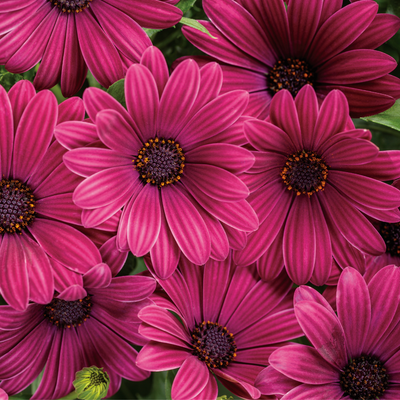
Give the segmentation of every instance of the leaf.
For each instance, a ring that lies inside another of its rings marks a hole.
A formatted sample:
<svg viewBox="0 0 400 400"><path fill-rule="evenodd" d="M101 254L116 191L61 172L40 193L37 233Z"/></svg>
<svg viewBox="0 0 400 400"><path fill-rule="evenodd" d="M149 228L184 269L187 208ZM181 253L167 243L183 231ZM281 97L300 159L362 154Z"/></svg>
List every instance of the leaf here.
<svg viewBox="0 0 400 400"><path fill-rule="evenodd" d="M398 131L400 131L400 100L397 100L395 104L389 109L379 114L372 116L366 117L361 119L365 121L369 121L389 127Z"/></svg>
<svg viewBox="0 0 400 400"><path fill-rule="evenodd" d="M174 370L171 370L167 371L167 373L165 381L165 396L167 400L172 400L171 395L172 385L178 370L178 369Z"/></svg>
<svg viewBox="0 0 400 400"><path fill-rule="evenodd" d="M185 13L191 9L189 8L192 8L196 1L197 0L181 0L177 5L178 8L182 10L183 13Z"/></svg>
<svg viewBox="0 0 400 400"><path fill-rule="evenodd" d="M157 33L161 31L163 29L155 29L143 28L143 29L147 35L148 35L150 39Z"/></svg>
<svg viewBox="0 0 400 400"><path fill-rule="evenodd" d="M126 104L124 90L124 85L125 79L121 79L110 86L107 92L126 108Z"/></svg>
<svg viewBox="0 0 400 400"><path fill-rule="evenodd" d="M181 17L183 18L179 21L184 25L186 25L205 33L214 39L218 39L216 37L212 36L206 28L201 24L197 20L184 17Z"/></svg>

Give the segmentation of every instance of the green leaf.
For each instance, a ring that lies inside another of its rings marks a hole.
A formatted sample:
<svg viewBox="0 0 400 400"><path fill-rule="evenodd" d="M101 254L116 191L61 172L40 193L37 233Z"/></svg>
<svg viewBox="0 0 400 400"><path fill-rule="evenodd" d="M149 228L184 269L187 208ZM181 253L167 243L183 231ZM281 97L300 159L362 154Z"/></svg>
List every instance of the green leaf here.
<svg viewBox="0 0 400 400"><path fill-rule="evenodd" d="M107 92L126 108L126 103L125 99L124 86L125 79L121 79L110 86Z"/></svg>
<svg viewBox="0 0 400 400"><path fill-rule="evenodd" d="M151 40L155 34L163 30L161 29L155 29L143 28L143 29L147 35L148 35Z"/></svg>
<svg viewBox="0 0 400 400"><path fill-rule="evenodd" d="M183 13L185 13L191 9L194 5L196 1L197 0L181 0L177 5L178 8L182 10Z"/></svg>
<svg viewBox="0 0 400 400"><path fill-rule="evenodd" d="M171 400L171 394L172 384L174 380L178 370L177 369L175 370L169 370L167 373L165 381L165 396L167 400Z"/></svg>
<svg viewBox="0 0 400 400"><path fill-rule="evenodd" d="M397 100L395 104L389 109L379 114L363 118L361 119L365 121L369 121L386 126L396 130L396 131L400 131L400 100Z"/></svg>
<svg viewBox="0 0 400 400"><path fill-rule="evenodd" d="M218 39L216 37L212 36L206 28L201 24L197 20L184 17L181 17L183 18L179 21L184 25L186 25L205 33L214 39Z"/></svg>

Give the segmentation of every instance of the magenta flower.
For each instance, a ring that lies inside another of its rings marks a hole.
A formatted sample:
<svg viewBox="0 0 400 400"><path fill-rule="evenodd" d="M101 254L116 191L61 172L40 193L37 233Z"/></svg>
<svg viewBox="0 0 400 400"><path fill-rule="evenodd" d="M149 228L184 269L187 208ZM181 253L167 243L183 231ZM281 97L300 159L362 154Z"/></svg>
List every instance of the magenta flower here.
<svg viewBox="0 0 400 400"><path fill-rule="evenodd" d="M137 351L129 344L144 345L147 341L137 333L140 321L137 315L140 309L152 303L146 298L153 293L156 285L153 278L142 276L131 276L112 278L110 270L104 264L83 277L84 288L78 284L63 291L46 305L30 304L24 312L14 310L8 306L0 306L0 360L2 367L0 372L1 386L10 395L18 393L31 384L45 367L44 374L38 389L31 399L57 399L65 396L74 390L72 383L75 378L75 373L83 368L92 366L103 367L110 377L109 397L119 389L122 377L136 382L147 378L150 374L135 365Z"/></svg>
<svg viewBox="0 0 400 400"><path fill-rule="evenodd" d="M176 4L178 0L171 1L149 0L33 0L21 2L17 0L0 1L0 64L5 64L6 69L13 73L22 73L32 68L41 61L34 83L37 90L49 88L61 81L61 89L64 96L69 97L76 93L81 87L86 77L88 67L100 85L107 87L122 78L130 65L139 61L143 51L152 43L141 27L160 29L170 27L179 22L183 12L170 3Z"/></svg>
<svg viewBox="0 0 400 400"><path fill-rule="evenodd" d="M254 165L254 157L251 152L236 145L244 143L242 114L248 102L248 94L242 90L219 95L223 75L218 64L212 63L200 70L192 59L182 63L169 78L165 58L157 48L151 47L145 51L140 64L133 65L128 71L125 83L125 90L128 112L109 95L100 90L88 89L84 95L85 108L94 124L70 122L57 126L56 133L58 140L72 150L64 156L65 163L72 171L86 178L76 189L72 200L83 209L82 220L85 227L94 227L111 217L123 207L123 211L118 229L117 242L120 249L131 250L135 256L142 256L149 252L157 275L163 278L170 276L176 268L181 251L191 262L201 265L209 259L223 260L228 256L229 247L243 248L247 232L256 230L258 226L257 216L245 199L249 194L247 186L236 176ZM81 147L91 142L90 147Z"/></svg>
<svg viewBox="0 0 400 400"><path fill-rule="evenodd" d="M214 376L233 393L243 398L258 398L261 394L253 385L258 374L267 363L268 357L276 348L286 345L286 341L301 335L293 314L291 282L284 273L271 283L261 281L256 272L254 265L248 268L239 268L233 265L229 258L223 262L208 261L204 266L195 266L182 257L179 267L169 279L158 281L169 297L153 295L152 300L157 304L142 309L139 313L139 318L143 321L139 329L139 333L151 340L140 352L137 359L137 365L141 368L150 371L162 371L180 368L172 385L172 399L201 399L208 400L217 398L218 390ZM182 319L183 324L173 315L168 310L175 312Z"/></svg>
<svg viewBox="0 0 400 400"><path fill-rule="evenodd" d="M351 115L357 117L379 113L391 107L400 96L400 79L387 74L395 69L397 64L393 58L381 52L373 50L391 38L400 27L400 19L391 14L377 14L378 4L373 1L361 1L342 8L342 0L291 0L286 10L284 0L253 1L235 0L203 0L204 9L211 22L201 22L217 40L192 28L184 27L184 32L189 41L203 51L222 63L224 78L223 91L242 89L251 92L248 113L263 119L268 115L271 98L281 89L287 89L295 96L303 85L310 84L314 86L319 99L323 99L332 89L340 89L348 99ZM199 58L200 63L204 63L204 58Z"/></svg>
<svg viewBox="0 0 400 400"><path fill-rule="evenodd" d="M381 152L370 142L371 134L368 130L355 129L348 116L348 104L345 96L339 90L331 91L319 107L315 91L308 85L301 89L295 100L287 90L278 93L271 102L270 121L252 120L244 122L244 131L249 142L257 151L253 153L257 159L254 165L243 178L252 192L248 200L260 218L260 229L248 235L246 248L235 253L235 261L240 265L249 265L257 260L259 274L266 280L275 278L285 266L291 279L298 284L304 284L310 280L317 285L323 285L329 278L333 256L342 268L346 267L353 258L361 257L359 251L376 256L385 251L385 242L365 215L393 222L399 221L400 190L382 182L400 176L400 151Z"/></svg>
<svg viewBox="0 0 400 400"><path fill-rule="evenodd" d="M66 150L54 139L53 132L57 122L74 120L81 124L84 117L84 109L82 100L75 98L67 101L58 106L55 96L47 90L36 94L33 85L27 81L21 81L12 87L9 94L0 86L0 175L2 179L0 183L0 280L1 292L7 303L20 311L27 307L29 299L37 303L44 304L51 302L57 280L62 279L66 269L82 275L101 262L101 254L96 246L87 236L75 228L81 224L81 210L72 202L72 192L82 180L67 169L61 159ZM107 239L100 236L98 240L102 244L110 262L117 271L123 261L117 254L118 260L114 260L115 250L115 238L104 244ZM113 221L103 228L115 233L116 225ZM98 236L92 231L91 236Z"/></svg>
<svg viewBox="0 0 400 400"><path fill-rule="evenodd" d="M256 385L263 394L276 395L283 400L294 399L298 400L321 399L337 400L342 399L400 399L400 315L398 308L400 297L400 270L392 265L383 269L367 284L359 272L349 267L344 270L339 280L337 296L337 316L325 299L317 292L309 287L304 286L297 289L294 297L296 318L313 347L295 344L274 351L269 358L270 366L263 370L257 378Z"/></svg>

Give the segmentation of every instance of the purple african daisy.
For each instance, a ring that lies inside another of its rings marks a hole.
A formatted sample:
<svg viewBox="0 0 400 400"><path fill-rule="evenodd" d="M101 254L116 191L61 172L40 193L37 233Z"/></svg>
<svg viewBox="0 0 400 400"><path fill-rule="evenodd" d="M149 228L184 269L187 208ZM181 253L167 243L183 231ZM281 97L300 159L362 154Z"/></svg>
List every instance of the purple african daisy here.
<svg viewBox="0 0 400 400"><path fill-rule="evenodd" d="M340 89L346 96L349 102L351 115L357 117L379 113L391 107L400 95L400 79L387 74L397 67L396 61L386 54L374 50L393 36L400 27L400 18L389 14L377 14L378 4L374 1L361 1L342 8L342 0L291 0L286 10L284 0L203 0L204 9L211 22L201 22L217 40L188 26L183 29L188 40L200 49L222 63L224 78L223 90L242 89L250 91L249 114L263 118L268 115L270 102L273 96L282 89L288 89L294 97L305 84L313 85L319 98L323 99L332 89ZM198 62L205 63L204 57Z"/></svg>
<svg viewBox="0 0 400 400"><path fill-rule="evenodd" d="M337 295L337 316L332 308L318 292L308 286L302 286L296 290L294 298L296 318L313 347L304 345L294 344L274 351L269 358L270 366L263 370L257 378L256 385L263 395L276 395L283 400L294 399L298 400L323 399L335 400L344 399L371 399L392 400L400 398L400 315L398 311L400 296L400 269L394 266L388 266L378 272L368 284L357 270L349 267L344 270L339 279Z"/></svg>
<svg viewBox="0 0 400 400"><path fill-rule="evenodd" d="M142 309L139 313L139 318L143 321L138 332L151 341L142 348L137 359L137 366L149 371L162 371L180 368L172 384L172 399L201 399L208 400L217 398L218 390L214 376L233 393L243 398L258 398L261 394L254 386L255 379L264 366L268 365L268 357L274 349L287 345L286 341L300 336L301 331L294 317L292 305L293 294L291 290L292 284L284 271L275 281L268 283L260 280L254 264L247 268L236 267L229 258L223 262L209 261L203 266L195 266L182 257L178 268L169 279L157 281L169 297L153 295L152 300L157 304ZM172 315L169 311L176 313L181 320Z"/></svg>
<svg viewBox="0 0 400 400"><path fill-rule="evenodd" d="M346 267L350 259L360 257L359 251L376 256L385 251L385 242L365 215L387 221L398 222L400 217L397 209L400 203L400 190L381 181L400 177L400 151L381 152L370 140L371 134L368 130L355 129L348 116L348 104L345 96L338 90L331 91L319 107L315 90L308 84L300 90L295 100L287 90L280 91L271 102L269 122L253 119L244 123L244 131L249 142L257 151L253 152L256 158L255 164L243 177L251 191L249 202L259 216L260 226L256 232L249 234L245 248L235 253L235 261L240 265L248 265L258 260L258 270L263 279L274 279L285 265L291 279L298 284L305 284L310 280L317 285L322 285L329 279L333 256L342 268Z"/></svg>
<svg viewBox="0 0 400 400"><path fill-rule="evenodd" d="M27 1L11 0L1 0L0 5L0 64L5 64L6 69L13 73L21 73L27 71L41 61L34 83L37 90L49 88L61 81L61 89L64 96L69 97L76 93L81 87L86 78L88 67L100 85L107 87L123 77L127 69L131 64L139 61L144 50L152 44L142 27L160 29L170 27L179 22L182 16L182 11L173 5L179 1L141 0L31 0Z"/></svg>
<svg viewBox="0 0 400 400"><path fill-rule="evenodd" d="M157 48L152 47L146 50L140 63L129 68L125 84L127 111L109 95L95 88L86 90L84 100L87 111L93 123L67 122L56 127L56 138L70 150L64 157L64 162L74 172L86 178L75 190L73 200L78 206L83 208L82 221L85 227L94 227L111 217L123 207L117 238L118 248L132 251L135 256L142 256L149 252L157 275L165 279L175 271L181 251L192 263L202 265L210 258L223 261L228 255L229 247L243 248L247 232L256 230L258 226L257 216L246 200L250 191L237 175L249 169L255 163L252 153L236 144L244 144L243 121L247 118L240 118L248 103L248 92L234 91L221 95L222 73L219 64L212 63L200 69L192 59L184 62L169 76L165 59Z"/></svg>
<svg viewBox="0 0 400 400"><path fill-rule="evenodd" d="M64 268L83 275L101 262L101 253L92 240L75 228L81 224L81 209L72 202L72 192L83 179L68 171L61 158L66 151L54 138L53 132L57 123L70 120L82 121L85 113L82 99L70 99L58 106L55 96L48 90L36 94L33 85L27 81L21 81L12 87L9 94L0 86L0 174L2 178L0 182L0 284L1 292L7 303L20 311L27 307L29 299L37 303L46 304L52 299L56 281L62 277ZM115 252L115 240L91 232L92 237L96 235L99 248L103 243L110 263L117 263L112 267L117 271L123 261ZM103 227L107 231L116 230L116 224L115 220ZM115 255L119 259L113 261Z"/></svg>
<svg viewBox="0 0 400 400"><path fill-rule="evenodd" d="M18 393L31 384L44 369L43 379L32 399L57 399L65 396L74 390L72 383L75 378L75 373L83 368L92 366L103 367L110 377L109 397L120 388L121 377L134 381L146 379L150 374L137 367L135 363L137 352L130 344L142 345L148 342L138 332L140 321L137 315L140 309L153 303L146 298L152 294L156 286L154 278L143 276L131 276L112 278L110 269L104 264L93 269L83 276L84 287L78 284L64 290L45 305L31 303L25 311L17 311L8 306L0 306L0 362L2 366L0 373L0 387L10 395Z"/></svg>

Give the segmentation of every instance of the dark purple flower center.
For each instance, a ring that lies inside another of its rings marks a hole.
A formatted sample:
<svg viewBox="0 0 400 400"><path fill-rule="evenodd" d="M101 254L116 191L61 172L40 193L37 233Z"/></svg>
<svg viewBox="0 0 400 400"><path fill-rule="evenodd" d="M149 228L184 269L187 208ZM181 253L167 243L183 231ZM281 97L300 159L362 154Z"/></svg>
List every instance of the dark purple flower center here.
<svg viewBox="0 0 400 400"><path fill-rule="evenodd" d="M298 59L287 58L287 59L277 62L267 77L268 87L274 94L283 89L289 90L294 97L302 87L307 84L313 85L315 81L315 74L306 62Z"/></svg>
<svg viewBox="0 0 400 400"><path fill-rule="evenodd" d="M174 183L181 179L184 167L185 157L182 149L178 143L171 139L159 138L157 137L148 141L139 152L137 156L133 161L135 168L139 173L143 182L159 186L160 188L166 185Z"/></svg>
<svg viewBox="0 0 400 400"><path fill-rule="evenodd" d="M9 233L19 233L30 224L31 224L35 217L35 199L30 188L18 180L8 180L4 179L0 181L0 233L8 232Z"/></svg>
<svg viewBox="0 0 400 400"><path fill-rule="evenodd" d="M54 5L58 7L63 13L75 13L82 12L84 9L89 7L92 0L47 0L49 1Z"/></svg>
<svg viewBox="0 0 400 400"><path fill-rule="evenodd" d="M195 329L191 332L193 352L193 355L197 356L200 360L205 362L208 367L213 368L218 368L227 367L229 364L236 356L237 349L233 334L229 332L227 328L222 326L217 323L208 321L207 322L203 321L200 325L196 324Z"/></svg>
<svg viewBox="0 0 400 400"><path fill-rule="evenodd" d="M386 253L390 254L390 255L400 257L400 223L388 223L382 222L380 226L379 231L386 244Z"/></svg>
<svg viewBox="0 0 400 400"><path fill-rule="evenodd" d="M280 175L287 186L288 190L293 190L297 195L306 194L310 196L314 193L320 190L324 190L328 173L328 167L320 156L311 151L302 150L289 156L288 157Z"/></svg>
<svg viewBox="0 0 400 400"><path fill-rule="evenodd" d="M68 301L57 298L53 298L52 302L44 307L44 316L55 325L62 328L69 328L79 326L89 318L92 306L91 298L90 294L84 298L74 301Z"/></svg>
<svg viewBox="0 0 400 400"><path fill-rule="evenodd" d="M388 374L382 363L378 358L369 356L362 356L352 360L341 372L340 385L345 394L351 397L351 399L364 400L375 399L380 398L387 388L388 386Z"/></svg>

